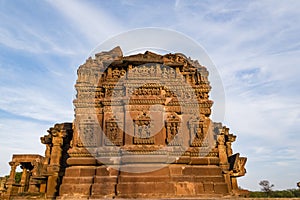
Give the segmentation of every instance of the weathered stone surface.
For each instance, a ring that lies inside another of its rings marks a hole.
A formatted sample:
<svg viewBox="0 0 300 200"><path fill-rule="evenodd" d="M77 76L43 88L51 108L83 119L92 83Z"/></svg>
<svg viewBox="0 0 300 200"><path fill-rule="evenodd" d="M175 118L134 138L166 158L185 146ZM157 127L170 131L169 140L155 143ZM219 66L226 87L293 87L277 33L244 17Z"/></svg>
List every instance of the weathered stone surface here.
<svg viewBox="0 0 300 200"><path fill-rule="evenodd" d="M239 191L236 178L242 176L246 173L245 167L246 159L238 154L233 154L231 144L237 137L230 133L228 128L219 123L213 123L210 117L213 101L209 99L210 85L208 79L208 71L204 66L180 53L161 55L150 52L128 56L123 56L121 49L117 47L110 51L96 54L94 58L88 58L85 63L80 66L77 72L78 76L75 86L77 94L74 100L75 112L75 118L73 123L57 124L48 130L49 134L41 138L42 143L46 145L45 157L39 157L39 161L32 163L36 155L24 155L20 158L11 162L12 170L7 185L6 197L10 197L19 193L34 192L43 194L48 198L70 199L87 198L93 199L104 198L193 198L211 197L215 198L238 195ZM24 173L20 186L15 187L13 182L15 174L15 169L18 164L24 165ZM31 164L27 164L26 158Z"/></svg>
<svg viewBox="0 0 300 200"><path fill-rule="evenodd" d="M147 197L157 197L168 196L172 196L176 193L175 192L174 184L170 183L158 182L135 182L133 186L133 183L131 182L127 183L121 183L117 185L117 192L118 196L128 198L135 198L140 197L138 198Z"/></svg>
<svg viewBox="0 0 300 200"><path fill-rule="evenodd" d="M99 183L94 183L92 186L92 190L90 196L93 198L111 198L115 196L116 186L116 181L115 183L109 182L103 182Z"/></svg>
<svg viewBox="0 0 300 200"><path fill-rule="evenodd" d="M72 183L74 184L62 184L59 189L64 191L64 195L70 195L76 197L76 196L80 197L89 197L90 195L91 188L92 184L76 184Z"/></svg>
<svg viewBox="0 0 300 200"><path fill-rule="evenodd" d="M5 177L0 177L0 199L4 197L3 196L7 189L6 186L7 178Z"/></svg>

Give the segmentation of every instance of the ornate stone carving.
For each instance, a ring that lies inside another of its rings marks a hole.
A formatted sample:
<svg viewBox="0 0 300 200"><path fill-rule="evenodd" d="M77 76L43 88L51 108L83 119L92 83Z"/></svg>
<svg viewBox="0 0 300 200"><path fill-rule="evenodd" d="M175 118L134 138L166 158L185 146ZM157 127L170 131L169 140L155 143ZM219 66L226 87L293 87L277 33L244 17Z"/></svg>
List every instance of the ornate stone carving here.
<svg viewBox="0 0 300 200"><path fill-rule="evenodd" d="M31 171L31 175L36 177L41 176L42 172L43 172L42 170L43 164L43 160L39 158L37 158L31 162L31 164L33 167L33 169Z"/></svg>
<svg viewBox="0 0 300 200"><path fill-rule="evenodd" d="M182 137L181 126L181 121L179 117L174 113L172 113L168 115L165 123L166 125L167 134L166 139L166 143L170 146L181 146L183 141Z"/></svg>
<svg viewBox="0 0 300 200"><path fill-rule="evenodd" d="M203 144L203 142L207 135L207 131L206 130L207 126L204 121L205 120L200 117L194 117L189 121L190 139L190 145L194 147L201 147Z"/></svg>
<svg viewBox="0 0 300 200"><path fill-rule="evenodd" d="M88 117L88 119L82 121L79 125L80 141L78 145L78 146L91 147L98 146L100 134L99 133L99 128L98 122L97 122L93 119L90 117Z"/></svg>
<svg viewBox="0 0 300 200"><path fill-rule="evenodd" d="M119 121L114 117L107 119L106 121L105 128L106 126L105 132L106 136L104 140L105 144L105 145L112 146L116 145L119 146L123 145L123 133L122 129L119 128L119 125L121 125L121 122Z"/></svg>
<svg viewBox="0 0 300 200"><path fill-rule="evenodd" d="M135 121L134 119L134 133L133 144L154 144L154 138L155 137L151 136L151 118L146 114L148 113L143 113L143 114L139 116Z"/></svg>
<svg viewBox="0 0 300 200"><path fill-rule="evenodd" d="M233 155L228 157L228 159L230 166L229 171L230 169L230 175L233 177L237 177L244 176L246 172L245 166L247 159L246 157L240 157L240 155L241 154L237 153Z"/></svg>
<svg viewBox="0 0 300 200"><path fill-rule="evenodd" d="M144 95L159 95L161 94L160 89L161 88L151 88L139 87L141 88L137 88L133 90L134 91L130 93L133 95L139 96Z"/></svg>

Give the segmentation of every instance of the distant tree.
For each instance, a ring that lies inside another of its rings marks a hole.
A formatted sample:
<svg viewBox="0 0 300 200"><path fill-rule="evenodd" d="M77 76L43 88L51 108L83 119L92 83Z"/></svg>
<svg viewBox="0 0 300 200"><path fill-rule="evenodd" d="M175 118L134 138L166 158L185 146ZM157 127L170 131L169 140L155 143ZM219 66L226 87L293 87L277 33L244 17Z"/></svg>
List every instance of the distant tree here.
<svg viewBox="0 0 300 200"><path fill-rule="evenodd" d="M271 183L267 180L263 180L259 182L259 185L262 187L261 190L266 193L267 196L269 197L272 191L272 187L274 187L274 184L269 184Z"/></svg>
<svg viewBox="0 0 300 200"><path fill-rule="evenodd" d="M283 190L281 191L272 191L271 197L278 198L291 198L295 197L292 190Z"/></svg>
<svg viewBox="0 0 300 200"><path fill-rule="evenodd" d="M263 192L259 191L250 191L250 193L249 197L256 198L261 198L266 196L267 195Z"/></svg>
<svg viewBox="0 0 300 200"><path fill-rule="evenodd" d="M293 192L295 197L300 197L300 189L294 189Z"/></svg>
<svg viewBox="0 0 300 200"><path fill-rule="evenodd" d="M16 172L15 175L15 181L16 183L20 183L21 180L22 172ZM8 179L10 175L6 175L5 178Z"/></svg>
<svg viewBox="0 0 300 200"><path fill-rule="evenodd" d="M16 172L15 177L15 181L16 183L20 183L22 174L22 172Z"/></svg>
<svg viewBox="0 0 300 200"><path fill-rule="evenodd" d="M273 191L272 192L269 197L274 198L291 198L300 197L300 190L298 189L289 189L285 190L281 190ZM267 194L265 192L261 191L250 191L250 193L249 197L256 198L260 198L267 197Z"/></svg>

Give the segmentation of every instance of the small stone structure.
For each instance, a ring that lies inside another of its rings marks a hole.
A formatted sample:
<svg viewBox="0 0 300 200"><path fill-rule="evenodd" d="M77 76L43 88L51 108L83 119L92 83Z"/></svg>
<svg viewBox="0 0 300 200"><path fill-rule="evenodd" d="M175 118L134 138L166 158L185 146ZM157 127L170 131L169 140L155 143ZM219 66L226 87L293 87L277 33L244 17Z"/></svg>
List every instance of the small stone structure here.
<svg viewBox="0 0 300 200"><path fill-rule="evenodd" d="M12 196L17 193L23 193L28 191L31 192L39 192L39 190L37 190L37 185L41 185L40 184L36 182L35 178L36 178L34 173L38 170L39 170L40 166L39 166L43 160L43 157L39 155L13 155L12 161L9 163L11 167L11 170L10 175L6 184L7 190L7 194L11 196ZM16 183L15 178L16 168L21 165L22 172L21 179L20 183Z"/></svg>
<svg viewBox="0 0 300 200"><path fill-rule="evenodd" d="M3 192L6 192L6 187L7 177L0 177L0 198L1 200L3 196L1 196L5 193Z"/></svg>
<svg viewBox="0 0 300 200"><path fill-rule="evenodd" d="M72 123L64 123L58 124L48 130L49 134L41 138L41 142L46 145L45 157L38 155L27 154L17 155L13 155L12 160L9 164L11 167L10 175L6 183L6 190L2 197L5 199L16 198L17 196L24 195L38 196L50 198L55 198L57 195L57 191L61 182L64 172L66 166L67 152L69 148L69 144L72 137ZM15 182L15 178L16 168L21 165L22 173L20 184Z"/></svg>
<svg viewBox="0 0 300 200"><path fill-rule="evenodd" d="M128 56L123 56L121 49L117 47L111 51L98 53L94 58L89 58L78 70L78 78L75 86L77 93L74 103L75 109L75 119L73 123L57 124L48 130L49 134L41 138L42 143L46 145L45 156L33 155L13 155L11 163L11 172L7 184L6 199L24 193L39 194L46 198L72 199L85 198L153 198L209 197L218 197L245 194L238 187L236 178L242 176L246 173L245 166L246 158L234 153L231 146L237 137L230 133L228 128L219 123L212 122L210 118L212 102L209 98L210 85L208 79L208 71L204 66L182 54L172 54L160 55L150 52ZM21 184L14 184L15 169L20 164L23 169Z"/></svg>

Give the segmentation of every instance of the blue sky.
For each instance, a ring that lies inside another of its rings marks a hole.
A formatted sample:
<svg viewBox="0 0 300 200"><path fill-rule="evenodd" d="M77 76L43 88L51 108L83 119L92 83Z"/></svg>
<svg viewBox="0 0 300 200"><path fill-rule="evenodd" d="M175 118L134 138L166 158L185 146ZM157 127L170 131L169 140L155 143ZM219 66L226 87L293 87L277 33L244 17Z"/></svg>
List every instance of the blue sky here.
<svg viewBox="0 0 300 200"><path fill-rule="evenodd" d="M44 153L44 146L40 144L39 137L46 134L46 130L55 123L73 120L73 101L75 94L74 84L76 80L76 71L95 47L111 37L132 29L148 27L159 27L177 31L193 39L204 48L214 63L223 82L226 99L225 104L225 117L222 121L238 137L233 146L234 151L248 157L246 177L239 178L240 187L259 191L258 181L266 179L275 185L275 189L296 188L296 184L300 179L299 167L300 163L300 102L300 38L300 0L275 1L131 1L127 0L115 1L68 1L0 0L0 148L0 175L9 174L8 162L14 153Z"/></svg>

